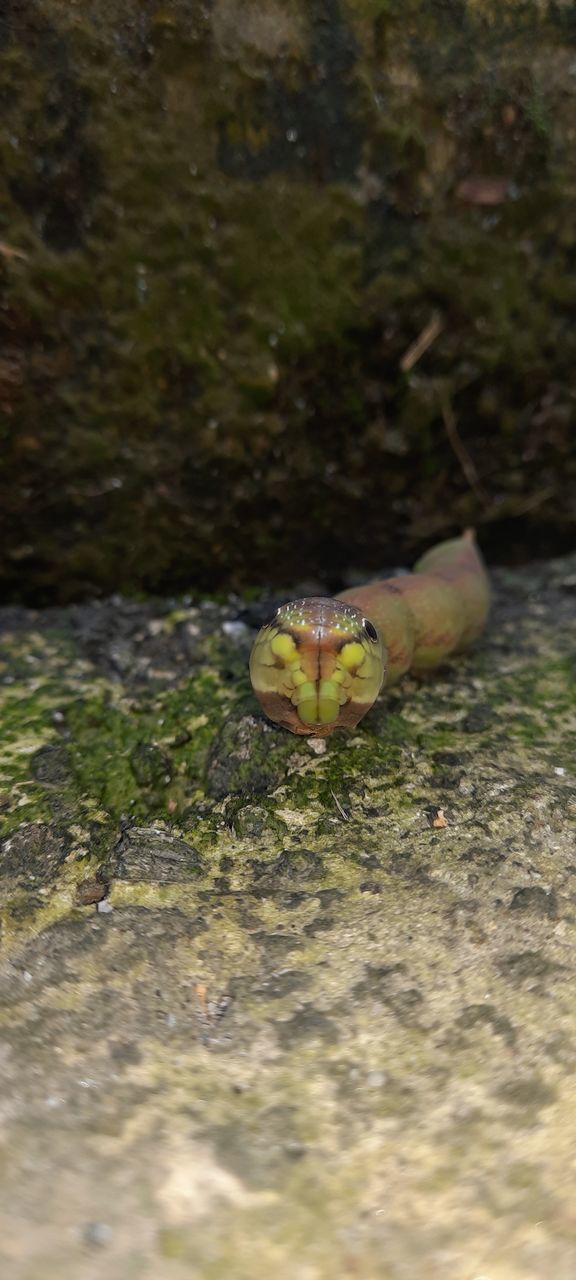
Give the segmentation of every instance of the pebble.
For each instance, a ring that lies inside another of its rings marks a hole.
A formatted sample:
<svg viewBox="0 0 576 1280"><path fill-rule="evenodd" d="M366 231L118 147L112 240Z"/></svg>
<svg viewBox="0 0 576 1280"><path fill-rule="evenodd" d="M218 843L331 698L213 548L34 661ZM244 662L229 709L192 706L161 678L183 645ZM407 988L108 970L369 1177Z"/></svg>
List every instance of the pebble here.
<svg viewBox="0 0 576 1280"><path fill-rule="evenodd" d="M234 641L240 641L246 636L248 629L245 623L239 620L227 620L222 623L222 631L227 637Z"/></svg>
<svg viewBox="0 0 576 1280"><path fill-rule="evenodd" d="M85 1243L97 1247L104 1247L108 1245L112 1237L112 1229L106 1222L94 1221L85 1224L82 1230L83 1239Z"/></svg>
<svg viewBox="0 0 576 1280"><path fill-rule="evenodd" d="M106 897L109 885L103 880L95 876L81 882L77 887L75 895L75 901L76 905L88 905L99 902Z"/></svg>

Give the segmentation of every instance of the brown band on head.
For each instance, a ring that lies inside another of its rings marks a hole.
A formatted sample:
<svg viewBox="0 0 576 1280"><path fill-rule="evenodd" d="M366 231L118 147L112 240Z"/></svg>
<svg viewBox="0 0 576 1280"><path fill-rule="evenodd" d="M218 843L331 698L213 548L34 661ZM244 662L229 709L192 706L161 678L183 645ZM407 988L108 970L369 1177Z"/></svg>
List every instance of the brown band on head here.
<svg viewBox="0 0 576 1280"><path fill-rule="evenodd" d="M364 703L351 699L341 707L337 721L326 725L318 724L304 724L300 719L297 711L288 698L275 692L262 692L254 690L268 719L294 733L304 736L326 737L338 729L353 729L371 708L372 703Z"/></svg>

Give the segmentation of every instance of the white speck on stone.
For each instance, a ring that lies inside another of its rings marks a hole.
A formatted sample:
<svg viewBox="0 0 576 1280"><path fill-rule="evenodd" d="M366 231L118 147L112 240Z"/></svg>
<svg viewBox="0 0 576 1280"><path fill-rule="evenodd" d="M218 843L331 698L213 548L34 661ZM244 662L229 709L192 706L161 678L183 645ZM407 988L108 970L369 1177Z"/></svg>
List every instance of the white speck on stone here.
<svg viewBox="0 0 576 1280"><path fill-rule="evenodd" d="M566 769L563 767L555 767L554 769L554 773L558 776L563 777L566 773Z"/></svg>
<svg viewBox="0 0 576 1280"><path fill-rule="evenodd" d="M384 1072L378 1071L372 1071L368 1073L366 1082L369 1088L381 1088L386 1082L386 1077Z"/></svg>
<svg viewBox="0 0 576 1280"><path fill-rule="evenodd" d="M306 740L307 744L312 752L317 755L322 755L326 753L327 749L327 744L324 738L311 737Z"/></svg>
<svg viewBox="0 0 576 1280"><path fill-rule="evenodd" d="M243 639L247 633L248 629L244 622L237 620L227 620L222 623L222 632L229 638L236 641Z"/></svg>
<svg viewBox="0 0 576 1280"><path fill-rule="evenodd" d="M113 907L107 900L103 900L98 902L96 907L98 914L109 914L113 912Z"/></svg>

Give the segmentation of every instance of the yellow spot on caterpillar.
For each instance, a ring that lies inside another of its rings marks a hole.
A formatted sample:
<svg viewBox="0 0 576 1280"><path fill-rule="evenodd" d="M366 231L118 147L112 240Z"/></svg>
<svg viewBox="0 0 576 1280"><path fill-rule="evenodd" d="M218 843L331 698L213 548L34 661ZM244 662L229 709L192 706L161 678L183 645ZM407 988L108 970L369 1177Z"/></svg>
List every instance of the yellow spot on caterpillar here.
<svg viewBox="0 0 576 1280"><path fill-rule="evenodd" d="M331 723L338 718L340 704L339 691L338 686L331 680L322 680L319 685L318 700L318 719L320 723L325 724Z"/></svg>
<svg viewBox="0 0 576 1280"><path fill-rule="evenodd" d="M284 633L279 633L272 638L271 645L272 653L286 663L294 659L296 651L296 645L292 636Z"/></svg>
<svg viewBox="0 0 576 1280"><path fill-rule="evenodd" d="M364 660L365 656L365 652L362 644L355 642L349 642L342 649L339 656L341 665L348 671L356 670Z"/></svg>
<svg viewBox="0 0 576 1280"><path fill-rule="evenodd" d="M317 689L313 683L308 681L304 683L291 700L296 703L300 720L306 724L332 724L338 719L340 703L340 691L337 684L330 680L321 680Z"/></svg>
<svg viewBox="0 0 576 1280"><path fill-rule="evenodd" d="M305 724L312 725L318 723L318 705L316 697L304 700L298 703L298 715L301 721Z"/></svg>

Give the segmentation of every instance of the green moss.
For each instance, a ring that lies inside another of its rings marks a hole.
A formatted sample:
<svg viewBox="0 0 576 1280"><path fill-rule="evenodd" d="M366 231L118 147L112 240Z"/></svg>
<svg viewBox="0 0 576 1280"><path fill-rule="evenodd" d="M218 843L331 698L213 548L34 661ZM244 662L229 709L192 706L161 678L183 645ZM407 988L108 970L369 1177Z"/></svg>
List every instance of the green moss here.
<svg viewBox="0 0 576 1280"><path fill-rule="evenodd" d="M68 913L77 880L102 864L113 874L125 829L144 827L143 846L157 829L192 846L197 864L193 885L184 866L175 885L152 881L123 883L122 902L173 905L195 912L198 892L244 893L256 885L261 892L354 891L365 881L381 892L383 875L411 876L441 849L444 873L461 876L461 831L493 826L497 795L500 839L504 842L511 823L510 803L531 813L540 778L546 778L546 822L556 831L570 802L563 780L573 758L573 660L568 632L560 626L541 634L538 598L543 586L530 578L525 600L519 595L518 618L493 624L483 648L458 660L426 681L408 680L384 696L353 735L334 735L316 752L313 744L267 725L247 689L246 660L249 642L242 632L233 644L221 626L229 611L213 604L205 610L178 605L164 616L151 619L148 605L128 610L135 652L115 644L110 615L94 610L95 633L85 618L97 666L88 663L66 619L57 633L40 619L37 631L6 632L3 678L16 680L2 687L1 833L7 836L24 823L52 823L66 841L66 865L22 916L21 885L13 884L5 906L9 934ZM504 751L515 760L514 779L503 800L490 786L477 796L475 777ZM113 654L126 665L123 680L98 673ZM440 808L448 815L446 828L432 825ZM516 654L511 641L520 634L524 651ZM120 632L127 621L120 608Z"/></svg>
<svg viewBox="0 0 576 1280"><path fill-rule="evenodd" d="M77 784L82 794L91 798L96 807L103 806L116 820L123 816L141 818L159 813L178 815L182 806L197 789L202 787L208 752L223 714L219 684L215 677L205 676L189 681L175 692L158 696L152 705L115 707L106 695L87 702L73 703L66 717L75 743L71 756Z"/></svg>

